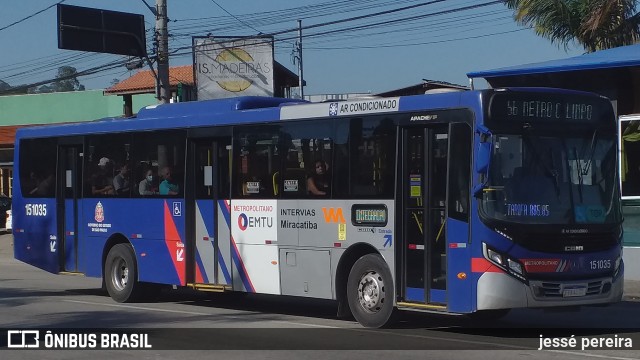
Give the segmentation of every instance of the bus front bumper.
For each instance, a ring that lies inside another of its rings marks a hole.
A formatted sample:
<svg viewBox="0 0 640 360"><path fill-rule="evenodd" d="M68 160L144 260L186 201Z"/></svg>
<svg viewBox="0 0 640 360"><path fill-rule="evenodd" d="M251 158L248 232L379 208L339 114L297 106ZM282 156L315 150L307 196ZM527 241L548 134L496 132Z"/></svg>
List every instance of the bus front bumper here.
<svg viewBox="0 0 640 360"><path fill-rule="evenodd" d="M481 275L477 285L477 310L482 310L512 308L526 308L590 305L619 302L623 297L623 283L622 268L615 278L609 277L584 280L562 281L530 281L528 285L505 273L488 272Z"/></svg>

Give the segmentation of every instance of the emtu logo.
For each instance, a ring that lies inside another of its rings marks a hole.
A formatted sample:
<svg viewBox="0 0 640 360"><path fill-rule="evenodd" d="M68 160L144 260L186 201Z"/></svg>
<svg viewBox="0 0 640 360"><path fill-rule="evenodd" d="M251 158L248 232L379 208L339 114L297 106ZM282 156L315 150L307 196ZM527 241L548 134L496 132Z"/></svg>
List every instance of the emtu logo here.
<svg viewBox="0 0 640 360"><path fill-rule="evenodd" d="M258 217L252 216L248 216L244 213L241 213L238 217L238 226L241 231L244 231L250 228L273 228L273 218L265 216Z"/></svg>
<svg viewBox="0 0 640 360"><path fill-rule="evenodd" d="M239 227L241 231L245 231L248 227L248 219L246 215L247 214L241 213L238 218L238 227Z"/></svg>
<svg viewBox="0 0 640 360"><path fill-rule="evenodd" d="M345 218L344 219L342 208L322 208L323 214L324 214L324 218L326 223L346 223Z"/></svg>

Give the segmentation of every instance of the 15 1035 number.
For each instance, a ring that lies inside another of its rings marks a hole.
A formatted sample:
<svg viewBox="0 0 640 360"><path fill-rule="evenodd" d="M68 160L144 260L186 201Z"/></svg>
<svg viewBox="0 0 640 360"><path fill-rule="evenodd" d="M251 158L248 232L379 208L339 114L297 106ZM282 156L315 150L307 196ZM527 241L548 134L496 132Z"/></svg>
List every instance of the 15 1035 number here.
<svg viewBox="0 0 640 360"><path fill-rule="evenodd" d="M590 266L591 270L608 269L612 268L611 267L611 260L594 260L590 261Z"/></svg>
<svg viewBox="0 0 640 360"><path fill-rule="evenodd" d="M45 204L26 204L25 207L26 215L29 216L46 216L47 214L47 205Z"/></svg>

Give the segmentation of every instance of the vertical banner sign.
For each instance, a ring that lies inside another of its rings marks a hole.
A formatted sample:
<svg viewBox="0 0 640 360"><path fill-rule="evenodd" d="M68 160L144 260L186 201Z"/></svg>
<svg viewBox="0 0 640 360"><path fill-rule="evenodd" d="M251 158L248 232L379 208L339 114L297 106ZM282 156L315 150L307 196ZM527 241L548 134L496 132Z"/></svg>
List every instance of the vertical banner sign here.
<svg viewBox="0 0 640 360"><path fill-rule="evenodd" d="M243 38L209 37L193 37L194 59L194 68L198 100L203 100L225 98L241 96L274 96L274 72L273 37Z"/></svg>

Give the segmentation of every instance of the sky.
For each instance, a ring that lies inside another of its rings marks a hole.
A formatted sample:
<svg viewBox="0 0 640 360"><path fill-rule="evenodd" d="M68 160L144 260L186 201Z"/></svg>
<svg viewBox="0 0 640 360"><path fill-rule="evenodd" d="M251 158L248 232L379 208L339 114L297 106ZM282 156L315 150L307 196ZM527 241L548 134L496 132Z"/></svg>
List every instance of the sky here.
<svg viewBox="0 0 640 360"><path fill-rule="evenodd" d="M515 24L511 11L501 4L483 0L314 0L166 0L168 5L170 66L191 64L193 60L189 50L192 36L246 36L279 33L275 38L275 60L296 73L298 68L292 63L292 53L298 32L281 32L296 29L298 18L303 22L303 64L306 83L305 94L373 93L387 91L421 83L425 79L468 85L466 73L470 72L576 56L584 52L581 47L573 45L566 49L536 35L533 30ZM58 67L65 65L72 66L79 71L103 66L126 58L119 55L93 53L58 49L56 26L56 0L21 0L3 4L0 14L0 79L12 86L35 83L55 78ZM153 44L150 40L156 19L145 3L153 6L156 0L63 0L64 4L126 12L144 15L147 32L147 48L153 53ZM87 89L103 89L109 87L113 81L127 79L133 72L120 66L78 78ZM405 7L413 7L405 10L394 11Z"/></svg>

